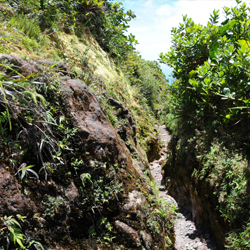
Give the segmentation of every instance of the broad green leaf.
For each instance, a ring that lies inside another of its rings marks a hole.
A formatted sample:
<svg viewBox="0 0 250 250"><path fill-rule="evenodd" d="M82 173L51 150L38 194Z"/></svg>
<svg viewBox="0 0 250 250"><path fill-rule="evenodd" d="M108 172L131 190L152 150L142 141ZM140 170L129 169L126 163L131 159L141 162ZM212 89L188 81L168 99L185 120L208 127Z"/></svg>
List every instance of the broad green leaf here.
<svg viewBox="0 0 250 250"><path fill-rule="evenodd" d="M231 92L229 88L224 88L223 90L223 94L229 96Z"/></svg>
<svg viewBox="0 0 250 250"><path fill-rule="evenodd" d="M197 71L193 70L189 72L190 77L191 79L194 75L195 77L196 72Z"/></svg>
<svg viewBox="0 0 250 250"><path fill-rule="evenodd" d="M241 46L241 52L245 53L249 50L249 46L246 40L238 40L238 42Z"/></svg>
<svg viewBox="0 0 250 250"><path fill-rule="evenodd" d="M248 98L247 100L243 100L244 103L246 104L250 103L250 100Z"/></svg>
<svg viewBox="0 0 250 250"><path fill-rule="evenodd" d="M196 80L190 79L189 78L189 83L193 86L195 87L199 85L198 84Z"/></svg>
<svg viewBox="0 0 250 250"><path fill-rule="evenodd" d="M209 85L211 80L210 78L205 78L204 81L206 85Z"/></svg>
<svg viewBox="0 0 250 250"><path fill-rule="evenodd" d="M18 237L16 241L21 248L22 249L26 249L26 247L24 247L24 246L21 239L20 240Z"/></svg>
<svg viewBox="0 0 250 250"><path fill-rule="evenodd" d="M221 35L224 35L227 29L228 29L229 23L227 23L227 24L221 27L219 27L219 31Z"/></svg>
<svg viewBox="0 0 250 250"><path fill-rule="evenodd" d="M219 45L217 42L215 45L214 44L212 48L209 52L209 55L211 59L213 59L217 58L216 54L219 47Z"/></svg>
<svg viewBox="0 0 250 250"><path fill-rule="evenodd" d="M10 235L11 240L15 243L16 243L16 235L15 231L13 227L9 227Z"/></svg>

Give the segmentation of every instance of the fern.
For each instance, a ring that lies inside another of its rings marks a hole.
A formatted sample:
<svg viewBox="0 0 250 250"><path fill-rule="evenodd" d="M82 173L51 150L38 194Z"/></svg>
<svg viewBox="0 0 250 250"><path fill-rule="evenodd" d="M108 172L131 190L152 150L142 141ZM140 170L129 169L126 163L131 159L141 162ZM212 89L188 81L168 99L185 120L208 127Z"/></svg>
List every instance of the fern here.
<svg viewBox="0 0 250 250"><path fill-rule="evenodd" d="M15 245L16 243L22 248L20 249L25 249L25 248L22 242L23 242L23 238L22 231L20 228L14 228L10 226L9 228L10 234L10 238L14 243Z"/></svg>
<svg viewBox="0 0 250 250"><path fill-rule="evenodd" d="M0 230L1 231L7 228L9 230L10 236L9 235L11 242L12 240L14 244L18 244L19 246L18 250L23 249L28 249L34 244L36 248L37 249L38 249L37 247L38 245L41 250L44 250L44 248L41 243L34 240L30 241L27 247L24 246L23 241L24 240L23 237L22 233L21 226L17 220L12 216L8 216L8 218L5 214L5 216L1 218L5 227ZM22 221L27 217L19 214L17 214L16 217ZM2 249L0 246L0 250Z"/></svg>
<svg viewBox="0 0 250 250"><path fill-rule="evenodd" d="M23 237L22 233L21 226L17 220L12 216L6 217L8 216L4 216L4 217L0 219L2 220L4 225L7 226L8 229L10 233L10 238L14 243L15 244L17 243L21 249L25 249L24 245L23 244Z"/></svg>
<svg viewBox="0 0 250 250"><path fill-rule="evenodd" d="M8 216L10 217L4 216L4 218L2 218L4 225L12 227L17 227L21 228L21 226L18 221L14 218L12 217L14 216Z"/></svg>
<svg viewBox="0 0 250 250"><path fill-rule="evenodd" d="M30 241L27 247L28 248L34 244L34 245L38 245L39 246L41 250L44 250L44 248L41 243L34 240L33 240L31 241Z"/></svg>

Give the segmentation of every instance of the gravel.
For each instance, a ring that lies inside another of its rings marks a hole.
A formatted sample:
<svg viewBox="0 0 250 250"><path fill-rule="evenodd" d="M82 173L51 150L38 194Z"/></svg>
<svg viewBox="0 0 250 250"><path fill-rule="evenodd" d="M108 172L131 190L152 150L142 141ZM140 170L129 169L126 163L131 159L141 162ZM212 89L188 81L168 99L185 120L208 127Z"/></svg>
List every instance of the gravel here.
<svg viewBox="0 0 250 250"><path fill-rule="evenodd" d="M196 227L194 223L191 219L191 214L188 214L182 207L182 210L177 211L175 222L176 222L175 227L176 240L175 245L175 250L218 250L213 244L208 233L202 234ZM161 139L165 146L162 150L161 159L157 160L150 163L150 167L152 175L156 181L156 185L159 186L159 189L163 196L168 196L167 192L163 186L161 186L162 175L161 174L161 164L165 158L167 151L166 147L171 138L170 134L169 134L164 125L162 126L158 126L158 129L160 132Z"/></svg>

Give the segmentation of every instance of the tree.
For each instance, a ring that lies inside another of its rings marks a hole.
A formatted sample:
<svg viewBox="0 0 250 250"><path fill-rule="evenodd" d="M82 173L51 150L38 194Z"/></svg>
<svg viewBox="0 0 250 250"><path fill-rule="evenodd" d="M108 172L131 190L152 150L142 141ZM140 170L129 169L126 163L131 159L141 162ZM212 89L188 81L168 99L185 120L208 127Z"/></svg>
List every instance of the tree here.
<svg viewBox="0 0 250 250"><path fill-rule="evenodd" d="M206 26L195 24L191 18L183 17L183 23L177 28L173 28L172 33L172 41L173 45L168 53L160 55L162 61L173 67L173 75L176 79L176 83L172 86L174 112L181 117L182 123L182 128L194 130L194 129L215 128L224 123L234 124L241 123L249 118L250 98L250 85L249 81L250 71L250 47L249 45L250 33L249 9L244 2L242 5L232 8L224 7L224 12L227 19L218 26L219 11L214 11L209 21ZM236 0L239 5L242 1Z"/></svg>

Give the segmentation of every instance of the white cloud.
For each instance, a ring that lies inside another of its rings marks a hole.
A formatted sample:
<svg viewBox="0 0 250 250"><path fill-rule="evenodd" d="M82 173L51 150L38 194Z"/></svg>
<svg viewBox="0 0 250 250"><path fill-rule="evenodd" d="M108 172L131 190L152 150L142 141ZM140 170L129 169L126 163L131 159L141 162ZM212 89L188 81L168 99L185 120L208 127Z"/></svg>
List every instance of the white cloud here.
<svg viewBox="0 0 250 250"><path fill-rule="evenodd" d="M222 8L225 6L231 7L236 5L236 1L220 1L192 0L173 1L165 0L133 1L125 0L123 3L126 8L128 7L132 9L137 16L136 20L131 21L130 24L129 32L135 35L137 40L139 41L139 45L137 45L137 50L141 52L143 58L147 60L158 60L160 52L167 52L171 46L171 29L178 26L182 21L182 15L186 15L190 18L192 18L195 23L199 23L203 25L207 24L210 15L214 9L220 9L220 15L222 21L223 19L223 12ZM170 74L170 70L165 67L163 69L166 74Z"/></svg>

